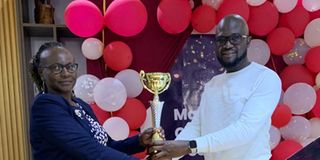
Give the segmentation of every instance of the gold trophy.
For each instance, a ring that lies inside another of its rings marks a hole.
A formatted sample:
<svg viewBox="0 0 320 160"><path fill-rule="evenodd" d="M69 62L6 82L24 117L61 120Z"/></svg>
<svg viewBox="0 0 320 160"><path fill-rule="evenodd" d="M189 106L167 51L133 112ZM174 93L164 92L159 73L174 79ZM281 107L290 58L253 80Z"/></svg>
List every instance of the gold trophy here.
<svg viewBox="0 0 320 160"><path fill-rule="evenodd" d="M167 90L170 84L171 80L171 78L170 73L155 72L147 73L145 73L142 69L140 72L140 79L145 89L154 94L154 97L152 101L150 101L151 106L152 118L152 127L155 128L160 128L161 111L162 111L163 104L164 103L159 101L159 96L157 96L166 90ZM157 132L152 135L152 141L159 140L165 140L163 139L165 138L160 135L160 131Z"/></svg>

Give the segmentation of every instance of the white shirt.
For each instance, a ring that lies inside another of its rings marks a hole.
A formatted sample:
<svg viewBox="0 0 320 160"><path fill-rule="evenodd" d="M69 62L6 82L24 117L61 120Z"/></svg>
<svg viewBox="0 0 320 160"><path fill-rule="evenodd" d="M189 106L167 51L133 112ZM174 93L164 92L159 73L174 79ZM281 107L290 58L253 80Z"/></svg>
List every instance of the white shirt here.
<svg viewBox="0 0 320 160"><path fill-rule="evenodd" d="M264 66L251 62L251 64L237 72L225 73L215 76L206 84L201 100L200 105L191 122L187 124L183 131L177 136L176 140L196 140L197 144L197 149L199 154L204 154L206 160L268 160L271 156L269 142L269 130L271 123L271 116L279 100L281 92L281 81L276 73Z"/></svg>

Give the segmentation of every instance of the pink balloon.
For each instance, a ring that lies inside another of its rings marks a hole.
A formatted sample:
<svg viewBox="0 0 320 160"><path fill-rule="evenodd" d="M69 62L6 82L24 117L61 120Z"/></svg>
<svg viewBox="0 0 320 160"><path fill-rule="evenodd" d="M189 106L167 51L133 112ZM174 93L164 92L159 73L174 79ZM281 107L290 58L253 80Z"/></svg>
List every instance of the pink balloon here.
<svg viewBox="0 0 320 160"><path fill-rule="evenodd" d="M270 136L270 140L269 142L271 150L275 148L279 143L281 139L281 135L279 129L273 126L271 126L269 132Z"/></svg>
<svg viewBox="0 0 320 160"><path fill-rule="evenodd" d="M127 37L134 36L138 34L143 30L146 25L148 16L147 11L143 3L139 0L114 0L108 7L104 16L104 22L105 24L110 30L119 35Z"/></svg>
<svg viewBox="0 0 320 160"><path fill-rule="evenodd" d="M130 69L126 69L121 71L116 74L115 78L119 80L123 83L125 87L127 92L127 96L131 98L136 97L142 92L143 88L142 83L141 83L139 74L137 71Z"/></svg>
<svg viewBox="0 0 320 160"><path fill-rule="evenodd" d="M81 49L83 54L87 59L94 60L99 59L103 54L104 45L103 44L99 39L95 38L87 38L82 44Z"/></svg>
<svg viewBox="0 0 320 160"><path fill-rule="evenodd" d="M125 103L126 99L127 99L127 95L125 87L122 83L122 82L117 79L113 78L105 78L101 80L96 84L96 85L93 92L94 94L94 99L97 105L103 109L103 110L111 112L119 110Z"/></svg>
<svg viewBox="0 0 320 160"><path fill-rule="evenodd" d="M206 4L211 6L216 10L218 10L220 6L223 1L224 0L202 0L202 4Z"/></svg>
<svg viewBox="0 0 320 160"><path fill-rule="evenodd" d="M265 65L268 61L270 57L270 49L268 45L265 41L259 39L255 39L251 40L251 41L247 51L249 61L253 61L262 65Z"/></svg>
<svg viewBox="0 0 320 160"><path fill-rule="evenodd" d="M298 2L298 0L274 0L273 2L274 4L277 8L280 13L287 13L293 10L296 6Z"/></svg>
<svg viewBox="0 0 320 160"><path fill-rule="evenodd" d="M288 124L280 129L281 134L284 139L287 140L293 140L299 142L301 142L309 137L311 132L311 125L309 121L305 118L301 116L293 116Z"/></svg>
<svg viewBox="0 0 320 160"><path fill-rule="evenodd" d="M311 12L314 12L320 9L320 1L318 0L302 0L302 4L305 9Z"/></svg>
<svg viewBox="0 0 320 160"><path fill-rule="evenodd" d="M186 0L161 0L159 5L157 9L157 16L158 24L159 22L161 28L168 33L173 34L177 34L182 32L189 26L191 18L192 10L191 12L191 7L188 1Z"/></svg>
<svg viewBox="0 0 320 160"><path fill-rule="evenodd" d="M99 81L99 80L100 79L95 76L90 74L86 74L84 75L80 75L82 76L78 77L75 85L74 88L75 95L80 98L86 102L90 104L94 102L93 93L94 88Z"/></svg>
<svg viewBox="0 0 320 160"><path fill-rule="evenodd" d="M306 43L311 47L313 47L320 46L320 28L319 30L320 22L320 18L319 18L312 20L306 27L306 28L304 32L304 38Z"/></svg>
<svg viewBox="0 0 320 160"><path fill-rule="evenodd" d="M294 46L288 53L282 56L285 63L289 65L296 64L304 64L305 62L305 56L308 51L309 51L310 47L305 43L304 39L300 38L296 38L298 39L295 39Z"/></svg>
<svg viewBox="0 0 320 160"><path fill-rule="evenodd" d="M126 121L123 119L119 117L112 117L108 119L103 123L103 127L106 131L109 136L114 140L123 140L127 138L128 138L129 134L129 127Z"/></svg>
<svg viewBox="0 0 320 160"><path fill-rule="evenodd" d="M74 0L66 7L64 15L66 25L70 30L73 33L78 36L83 37L90 37L96 35L103 27L103 17L101 12L97 6L93 3L89 1L85 0Z"/></svg>
<svg viewBox="0 0 320 160"><path fill-rule="evenodd" d="M309 85L305 83L296 83L292 85L285 91L284 96L284 104L288 105L290 108L293 114L300 115L300 114L304 114L310 111L313 107L316 101L316 93L312 86Z"/></svg>
<svg viewBox="0 0 320 160"><path fill-rule="evenodd" d="M266 0L247 0L247 3L251 6L259 6L263 4Z"/></svg>

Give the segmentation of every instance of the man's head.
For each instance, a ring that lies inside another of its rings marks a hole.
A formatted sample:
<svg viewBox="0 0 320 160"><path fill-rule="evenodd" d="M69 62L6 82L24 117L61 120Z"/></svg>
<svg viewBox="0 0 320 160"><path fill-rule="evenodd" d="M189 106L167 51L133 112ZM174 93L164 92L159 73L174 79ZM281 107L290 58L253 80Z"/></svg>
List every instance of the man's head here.
<svg viewBox="0 0 320 160"><path fill-rule="evenodd" d="M246 66L249 62L247 58L247 48L250 42L251 38L249 35L248 27L245 20L239 15L232 14L225 17L221 20L217 26L216 33L216 37L217 57L222 66L226 68L227 71L236 71L241 69Z"/></svg>

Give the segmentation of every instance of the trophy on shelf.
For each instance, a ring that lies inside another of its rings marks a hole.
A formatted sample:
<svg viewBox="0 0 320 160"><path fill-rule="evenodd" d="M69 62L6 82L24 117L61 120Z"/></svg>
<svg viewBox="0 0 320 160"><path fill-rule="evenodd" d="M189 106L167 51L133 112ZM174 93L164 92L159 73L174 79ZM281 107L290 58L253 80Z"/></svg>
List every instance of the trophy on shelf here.
<svg viewBox="0 0 320 160"><path fill-rule="evenodd" d="M159 96L157 96L166 90L167 90L170 84L171 80L171 78L170 73L156 72L145 73L142 69L140 72L140 79L145 89L146 89L153 94L154 94L154 97L152 101L150 101L151 107L152 127L155 128L160 128L161 112L162 112L163 102L159 101ZM152 139L153 141L158 140L164 140L164 137L161 136L160 131L157 131L157 132L153 134Z"/></svg>

